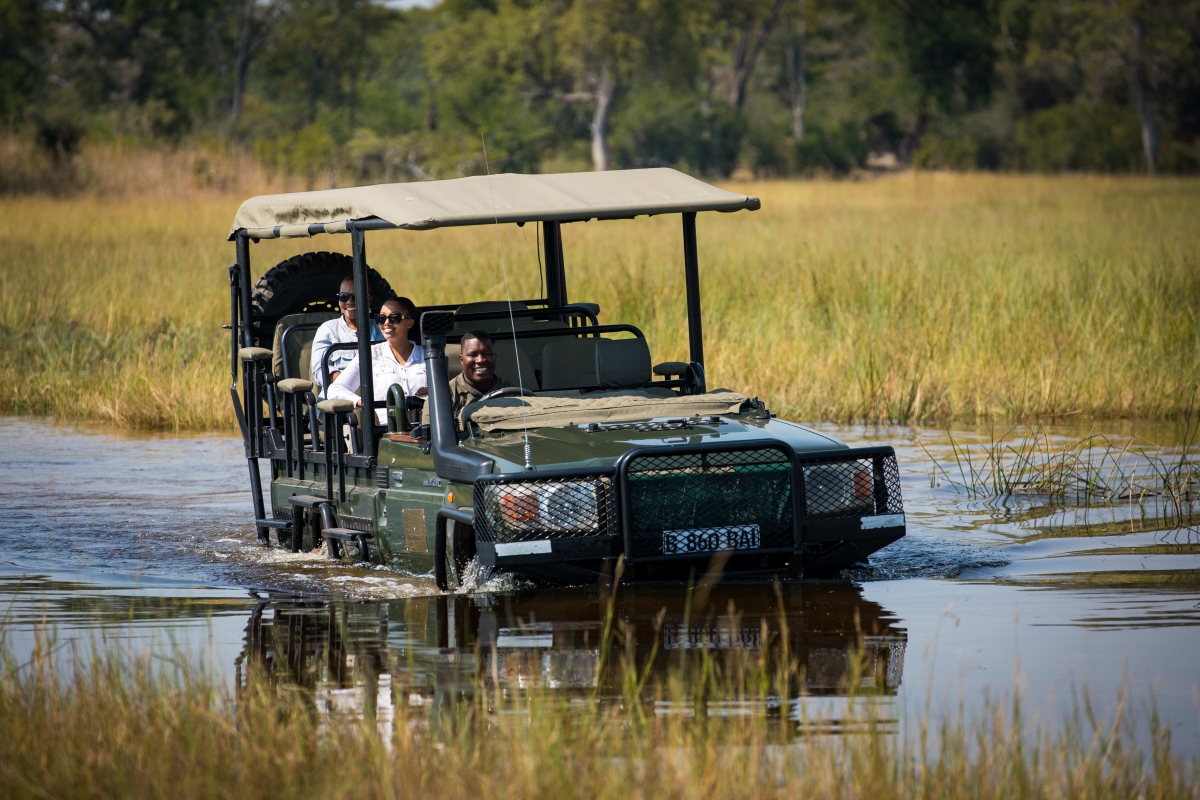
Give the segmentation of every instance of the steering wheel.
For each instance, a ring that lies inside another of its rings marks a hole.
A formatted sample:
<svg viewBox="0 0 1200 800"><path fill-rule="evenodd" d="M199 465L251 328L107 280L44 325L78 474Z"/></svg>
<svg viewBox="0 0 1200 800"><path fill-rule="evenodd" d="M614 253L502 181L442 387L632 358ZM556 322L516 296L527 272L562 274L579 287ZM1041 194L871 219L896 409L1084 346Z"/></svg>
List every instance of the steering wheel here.
<svg viewBox="0 0 1200 800"><path fill-rule="evenodd" d="M514 387L510 386L501 388L493 391L485 395L475 402L482 402L496 398L522 396L523 397L537 397L535 392L519 387Z"/></svg>

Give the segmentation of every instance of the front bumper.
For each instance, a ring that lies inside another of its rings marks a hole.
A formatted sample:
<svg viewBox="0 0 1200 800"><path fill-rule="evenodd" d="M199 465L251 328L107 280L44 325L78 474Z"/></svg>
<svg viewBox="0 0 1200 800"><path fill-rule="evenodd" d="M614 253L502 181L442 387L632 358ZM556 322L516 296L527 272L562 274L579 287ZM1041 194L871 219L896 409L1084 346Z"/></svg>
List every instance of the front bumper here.
<svg viewBox="0 0 1200 800"><path fill-rule="evenodd" d="M905 521L895 454L891 446L797 453L785 443L772 440L753 443L710 443L636 448L624 454L613 467L486 475L476 479L474 491L474 527L478 557L485 565L508 569L559 561L589 561L624 556L629 565L687 562L705 563L717 552L728 551L738 556L773 556L797 565L840 543L887 543L905 535Z"/></svg>

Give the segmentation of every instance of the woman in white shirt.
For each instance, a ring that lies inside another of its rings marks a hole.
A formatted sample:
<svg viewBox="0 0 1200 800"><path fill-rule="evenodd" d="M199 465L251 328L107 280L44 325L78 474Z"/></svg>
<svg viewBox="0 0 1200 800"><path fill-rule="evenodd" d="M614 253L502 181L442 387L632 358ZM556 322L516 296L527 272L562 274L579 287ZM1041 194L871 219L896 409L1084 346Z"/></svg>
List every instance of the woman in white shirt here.
<svg viewBox="0 0 1200 800"><path fill-rule="evenodd" d="M409 340L408 334L415 323L416 311L414 304L404 296L387 300L376 319L385 340L372 346L373 389L377 401L385 401L389 387L393 384L400 384L406 397L427 395L425 354L423 348ZM361 383L359 362L356 355L329 387L327 395L330 399L347 399L355 402L357 407L361 407L363 401L355 394ZM386 424L386 408L377 408L376 415L379 424Z"/></svg>
<svg viewBox="0 0 1200 800"><path fill-rule="evenodd" d="M323 372L323 363L326 352L335 344L354 343L358 341L357 310L355 304L355 285L352 277L348 277L341 283L337 298L341 316L325 322L317 329L311 348L311 368L312 380L320 388L318 394L324 399L326 383ZM348 349L334 351L330 356L328 366L330 382L335 379L351 360L356 358L356 351ZM365 316L371 342L378 343L384 338L369 309ZM368 305L374 305L369 293Z"/></svg>

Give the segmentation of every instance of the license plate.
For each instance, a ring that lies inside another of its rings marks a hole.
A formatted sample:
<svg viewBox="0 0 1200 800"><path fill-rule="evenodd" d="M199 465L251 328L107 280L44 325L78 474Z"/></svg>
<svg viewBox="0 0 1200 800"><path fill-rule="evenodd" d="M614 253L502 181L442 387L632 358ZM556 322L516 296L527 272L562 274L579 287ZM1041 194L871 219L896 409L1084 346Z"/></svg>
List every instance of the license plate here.
<svg viewBox="0 0 1200 800"><path fill-rule="evenodd" d="M663 554L674 554L700 552L712 552L722 550L737 550L756 549L761 547L761 536L759 524L667 531L663 532Z"/></svg>

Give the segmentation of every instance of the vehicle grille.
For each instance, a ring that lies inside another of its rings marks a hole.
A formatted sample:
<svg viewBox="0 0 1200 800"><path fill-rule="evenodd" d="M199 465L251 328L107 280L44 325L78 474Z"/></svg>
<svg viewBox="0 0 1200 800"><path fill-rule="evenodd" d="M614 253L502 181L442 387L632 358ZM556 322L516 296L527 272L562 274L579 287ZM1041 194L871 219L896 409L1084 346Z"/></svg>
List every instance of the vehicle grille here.
<svg viewBox="0 0 1200 800"><path fill-rule="evenodd" d="M661 455L646 454L630 458L625 471L631 526L629 540L634 558L651 558L668 554L664 544L669 537L707 537L719 542L731 536L754 535L755 549L790 548L793 543L792 467L789 456L777 448ZM687 549L719 549L692 546Z"/></svg>
<svg viewBox="0 0 1200 800"><path fill-rule="evenodd" d="M497 481L481 478L475 483L474 498L476 536L479 541L503 543L567 537L613 535L618 533L617 510L612 476L608 475L581 476L519 479Z"/></svg>

